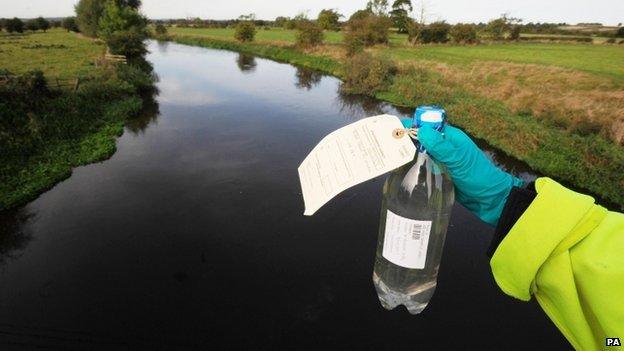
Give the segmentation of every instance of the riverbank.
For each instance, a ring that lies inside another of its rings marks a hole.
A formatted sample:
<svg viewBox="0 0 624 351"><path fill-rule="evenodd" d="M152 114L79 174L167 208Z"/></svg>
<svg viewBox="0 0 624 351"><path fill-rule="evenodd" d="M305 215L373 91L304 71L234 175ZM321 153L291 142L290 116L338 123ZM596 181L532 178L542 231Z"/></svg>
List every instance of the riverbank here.
<svg viewBox="0 0 624 351"><path fill-rule="evenodd" d="M125 121L139 113L143 105L141 94L151 89L152 80L151 76L129 65L118 66L107 64L101 60L105 49L103 45L95 41L79 37L75 34L57 30L45 33L0 36L0 59L3 77L0 87L0 198L0 210L12 208L26 203L64 179L70 176L74 167L100 161L109 157L115 152L115 140L122 133Z"/></svg>
<svg viewBox="0 0 624 351"><path fill-rule="evenodd" d="M461 127L474 136L480 138L509 155L527 163L530 167L543 174L554 178L574 188L593 193L620 208L624 208L624 175L621 171L624 167L624 149L599 133L592 132L595 126L591 124L581 124L568 128L561 121L545 119L530 110L510 106L504 96L499 99L493 97L499 90L495 89L489 95L480 91L475 92L467 82L472 81L468 76L462 80L450 79L444 68L429 61L399 61L400 69L391 86L385 91L375 94L375 97L400 106L413 107L423 104L441 104L448 110L451 123ZM242 52L322 71L344 79L342 67L344 60L339 46L329 45L312 51L302 52L285 43L239 43L233 40L187 35L171 35L165 39L183 44ZM505 84L505 80L499 78L508 74L509 70L517 68L506 63L498 76L489 72L483 72L484 88L490 80L494 87ZM585 86L594 82L592 77L581 76L574 84ZM565 70L557 68L548 68L549 77L559 77ZM544 71L540 68L532 71L532 76L541 76ZM373 52L383 54L378 47ZM556 84L566 84L563 80Z"/></svg>

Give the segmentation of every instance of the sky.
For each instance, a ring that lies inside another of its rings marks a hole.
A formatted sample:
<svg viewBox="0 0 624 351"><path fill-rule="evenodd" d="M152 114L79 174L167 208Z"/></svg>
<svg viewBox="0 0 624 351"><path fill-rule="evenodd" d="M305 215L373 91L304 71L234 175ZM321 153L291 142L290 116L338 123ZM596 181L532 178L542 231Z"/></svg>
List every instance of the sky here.
<svg viewBox="0 0 624 351"><path fill-rule="evenodd" d="M523 19L525 23L530 22L564 22L572 24L582 22L598 22L608 25L615 25L624 21L624 0L472 0L467 1L453 0L424 0L425 16L427 21L444 20L451 23L464 22L485 22L504 13ZM278 16L293 16L301 12L307 12L310 17L315 17L322 8L334 8L347 16L365 6L366 0L315 0L297 1L253 0L143 0L142 12L151 19L198 17L205 19L227 19L236 18L242 14L255 13L258 19L273 19ZM49 17L64 17L72 14L74 4L79 0L0 0L0 17L13 17L28 18L40 16ZM420 9L423 0L412 0L414 7Z"/></svg>

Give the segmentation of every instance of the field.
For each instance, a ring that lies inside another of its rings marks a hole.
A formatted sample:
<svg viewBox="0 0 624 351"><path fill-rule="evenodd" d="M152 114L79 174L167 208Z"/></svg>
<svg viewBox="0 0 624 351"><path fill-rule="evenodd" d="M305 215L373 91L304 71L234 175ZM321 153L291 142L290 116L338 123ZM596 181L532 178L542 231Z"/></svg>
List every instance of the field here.
<svg viewBox="0 0 624 351"><path fill-rule="evenodd" d="M6 69L17 75L36 68L42 70L48 78L68 79L94 74L94 60L105 52L105 46L98 42L80 37L78 35L61 30L55 29L45 33L39 32L20 34L8 34L4 32L0 32L0 68Z"/></svg>
<svg viewBox="0 0 624 351"><path fill-rule="evenodd" d="M125 120L134 115L141 109L142 101L131 82L122 81L114 67L95 66L95 61L104 54L104 46L98 42L61 30L51 30L46 33L0 34L0 69L9 71L17 75L34 70L42 70L51 90L42 92L31 83L14 83L13 78L6 82L0 82L0 165L0 211L23 204L70 175L73 167L108 158L115 150L115 139L122 131ZM77 91L56 85L57 80L68 80L78 78L85 78Z"/></svg>
<svg viewBox="0 0 624 351"><path fill-rule="evenodd" d="M488 44L465 46L439 45L410 46L396 36L389 46L378 46L368 50L374 53L393 57L399 66L399 73L388 90L375 94L378 98L407 107L435 103L447 108L452 122L510 155L525 162L538 172L563 182L568 185L594 194L617 207L624 208L624 173L624 102L624 46L592 44L526 43ZM255 43L239 44L233 38L233 31L228 29L204 29L170 28L171 39L180 43L247 52L261 56L318 69L342 77L342 64L346 61L345 50L339 43L338 33L331 33L327 45L302 52L293 47L294 32L280 29L259 30Z"/></svg>

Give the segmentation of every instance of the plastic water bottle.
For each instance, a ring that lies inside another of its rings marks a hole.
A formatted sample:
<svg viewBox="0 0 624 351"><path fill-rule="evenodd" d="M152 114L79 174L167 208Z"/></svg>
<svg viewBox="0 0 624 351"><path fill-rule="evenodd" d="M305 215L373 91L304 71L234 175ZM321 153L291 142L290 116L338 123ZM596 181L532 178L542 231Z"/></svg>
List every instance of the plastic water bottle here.
<svg viewBox="0 0 624 351"><path fill-rule="evenodd" d="M444 166L434 161L426 152L422 146L417 145L418 151L414 160L391 173L384 184L379 235L373 277L378 296L383 307L389 310L403 304L411 314L417 314L424 310L434 293L447 229L454 200L454 187ZM424 106L417 109L414 116L413 126L418 128L426 124L438 130L443 131L446 115L443 109L433 106Z"/></svg>

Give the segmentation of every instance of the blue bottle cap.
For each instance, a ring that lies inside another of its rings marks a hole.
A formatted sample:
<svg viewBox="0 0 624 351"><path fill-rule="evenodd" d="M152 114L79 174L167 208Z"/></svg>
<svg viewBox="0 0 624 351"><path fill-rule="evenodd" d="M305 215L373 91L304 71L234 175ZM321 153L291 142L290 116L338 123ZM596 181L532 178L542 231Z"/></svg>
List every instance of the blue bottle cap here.
<svg viewBox="0 0 624 351"><path fill-rule="evenodd" d="M414 114L413 121L414 127L419 128L425 126L429 126L432 128L441 132L443 129L447 118L445 110L438 106L432 105L430 106L421 106L416 109Z"/></svg>

